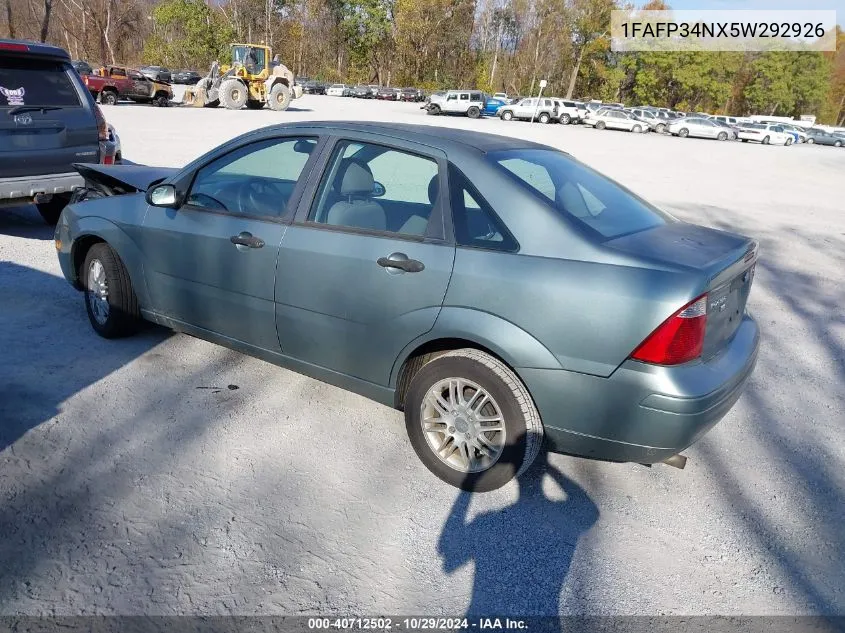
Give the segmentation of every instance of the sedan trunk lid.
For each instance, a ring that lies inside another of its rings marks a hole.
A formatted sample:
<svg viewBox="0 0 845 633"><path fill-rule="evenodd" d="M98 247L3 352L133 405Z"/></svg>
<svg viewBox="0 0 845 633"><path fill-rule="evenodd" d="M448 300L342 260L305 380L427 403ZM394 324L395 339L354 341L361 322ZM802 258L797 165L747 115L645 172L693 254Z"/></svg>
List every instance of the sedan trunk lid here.
<svg viewBox="0 0 845 633"><path fill-rule="evenodd" d="M604 245L661 266L700 273L702 282L696 290L700 294L707 293L707 319L702 357L705 361L720 351L731 339L739 326L746 307L758 255L758 243L752 239L732 233L680 222L671 222L664 225L608 241Z"/></svg>

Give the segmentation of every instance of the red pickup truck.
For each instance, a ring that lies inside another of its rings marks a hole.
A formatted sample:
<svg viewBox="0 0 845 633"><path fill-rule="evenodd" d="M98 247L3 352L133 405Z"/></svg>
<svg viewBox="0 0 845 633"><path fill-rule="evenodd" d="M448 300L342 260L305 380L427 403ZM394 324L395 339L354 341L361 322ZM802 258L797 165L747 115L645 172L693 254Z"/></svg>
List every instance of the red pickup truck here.
<svg viewBox="0 0 845 633"><path fill-rule="evenodd" d="M140 103L150 103L160 106L168 105L173 95L170 85L162 82L153 81L136 70L118 66L108 66L95 70L93 74L81 76L83 81L94 98L98 98L103 105L115 105L120 98L127 99Z"/></svg>

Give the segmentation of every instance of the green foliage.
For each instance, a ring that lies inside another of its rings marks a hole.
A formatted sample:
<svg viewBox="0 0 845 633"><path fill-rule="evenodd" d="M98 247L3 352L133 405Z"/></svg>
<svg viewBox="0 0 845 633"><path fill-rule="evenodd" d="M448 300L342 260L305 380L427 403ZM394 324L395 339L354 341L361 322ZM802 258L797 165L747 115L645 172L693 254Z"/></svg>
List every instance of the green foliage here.
<svg viewBox="0 0 845 633"><path fill-rule="evenodd" d="M154 26L153 34L147 40L144 47L143 58L145 62L179 68L183 67L205 69L215 60L223 61L228 53L228 44L234 40L236 35L233 29L224 21L219 13L213 10L202 0L165 0L154 9L152 15Z"/></svg>

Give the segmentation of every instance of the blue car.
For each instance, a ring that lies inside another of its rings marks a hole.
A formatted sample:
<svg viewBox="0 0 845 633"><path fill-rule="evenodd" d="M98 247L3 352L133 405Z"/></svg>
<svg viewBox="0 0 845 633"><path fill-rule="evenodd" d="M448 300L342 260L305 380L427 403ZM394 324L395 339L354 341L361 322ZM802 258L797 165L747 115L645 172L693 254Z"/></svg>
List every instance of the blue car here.
<svg viewBox="0 0 845 633"><path fill-rule="evenodd" d="M481 115L486 116L496 116L499 109L508 103L505 100L497 98L492 97L488 97Z"/></svg>

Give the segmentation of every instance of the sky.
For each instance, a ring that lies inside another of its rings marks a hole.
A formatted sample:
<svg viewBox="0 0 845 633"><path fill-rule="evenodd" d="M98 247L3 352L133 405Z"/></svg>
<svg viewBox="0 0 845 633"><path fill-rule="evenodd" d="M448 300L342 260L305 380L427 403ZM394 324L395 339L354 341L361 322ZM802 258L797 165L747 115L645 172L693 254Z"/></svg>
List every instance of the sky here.
<svg viewBox="0 0 845 633"><path fill-rule="evenodd" d="M845 26L845 0L667 0L667 4L674 9L682 10L687 9L707 9L720 10L729 9L762 10L770 9L775 10L813 10L817 9L836 10L837 14L837 23Z"/></svg>

